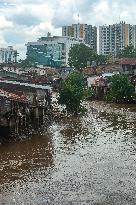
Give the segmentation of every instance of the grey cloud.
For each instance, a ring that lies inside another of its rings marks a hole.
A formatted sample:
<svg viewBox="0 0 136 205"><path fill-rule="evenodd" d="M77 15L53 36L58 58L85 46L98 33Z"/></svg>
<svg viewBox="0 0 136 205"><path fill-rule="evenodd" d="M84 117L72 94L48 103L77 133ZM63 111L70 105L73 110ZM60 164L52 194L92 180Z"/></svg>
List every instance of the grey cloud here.
<svg viewBox="0 0 136 205"><path fill-rule="evenodd" d="M0 5L3 4L10 4L8 5L13 4L20 4L18 3L27 4L38 4L46 2L43 0L0 0Z"/></svg>
<svg viewBox="0 0 136 205"><path fill-rule="evenodd" d="M98 26L104 24L117 23L119 20L119 15L121 18L120 20L123 20L129 23L135 24L136 15L135 14L135 10L131 11L136 5L135 0L130 1L130 0L81 0L77 1L73 0L71 4L67 5L59 3L60 1L58 0L58 3L56 11L55 9L54 17L52 20L52 24L55 28L59 28L63 25L68 25L74 23L76 23L73 16L79 14L81 18L83 23L86 23ZM100 5L106 3L108 8L109 9L104 11L104 7L100 9ZM125 18L123 14L125 12L129 13L128 14ZM98 6L99 8L99 13L97 10Z"/></svg>
<svg viewBox="0 0 136 205"><path fill-rule="evenodd" d="M31 4L36 4L45 3L45 0L34 0L36 1L32 0L22 0L22 3Z"/></svg>
<svg viewBox="0 0 136 205"><path fill-rule="evenodd" d="M1 11L7 20L13 21L15 27L15 31L12 31L10 27L8 30L1 31L1 35L4 36L6 42L8 43L12 42L14 44L18 43L25 44L27 40L25 40L31 36L28 34L29 28L30 30L32 25L34 30L35 36L37 31L38 35L45 33L44 28L43 29L39 27L40 21L48 24L52 24L50 30L53 35L61 35L61 29L55 29L57 28L61 28L62 25L70 25L78 22L73 18L79 14L81 18L83 23L85 23L100 26L98 25L117 23L119 20L119 15L122 20L128 23L135 24L136 20L136 16L135 12L136 2L135 0L0 0L0 6L5 4L3 3L8 3L7 6L11 4L20 5L20 7L16 6L21 9L17 10L16 11L16 7L10 8L7 9L2 7ZM47 10L49 7L51 14L47 12L46 16L46 6L45 10L41 11L41 4L47 5ZM37 13L32 13L32 8L35 4L34 11ZM32 40L36 38L32 33L31 38ZM23 31L27 28L26 34L23 34ZM41 20L39 19L38 15L41 16ZM40 4L40 8L38 8L38 4ZM107 10L105 9L107 5ZM42 15L39 13L42 12ZM37 7L37 12L36 10ZM19 12L21 13L16 13ZM31 29L30 32L31 34Z"/></svg>
<svg viewBox="0 0 136 205"><path fill-rule="evenodd" d="M32 14L28 13L24 13L22 14L16 14L11 17L10 16L10 20L12 20L15 24L27 26L29 27L30 26L34 26L40 24L41 21L40 20L38 17Z"/></svg>
<svg viewBox="0 0 136 205"><path fill-rule="evenodd" d="M0 8L4 8L13 7L16 5L8 1L0 0Z"/></svg>
<svg viewBox="0 0 136 205"><path fill-rule="evenodd" d="M16 44L17 42L17 44L24 43L25 37L25 36L21 31L13 30L6 30L8 31L4 31L3 34L4 40L8 43L12 44Z"/></svg>
<svg viewBox="0 0 136 205"><path fill-rule="evenodd" d="M59 28L64 25L69 25L73 23L74 21L72 12L66 15L61 15L58 13L56 13L54 18L52 20L52 24L55 28Z"/></svg>
<svg viewBox="0 0 136 205"><path fill-rule="evenodd" d="M73 23L74 19L74 16L72 16L76 13L76 9L75 6L74 8L72 4L68 6L64 7L60 6L62 5L58 3L57 7L56 8L54 13L54 17L52 19L52 25L56 28L58 28L62 26L63 25L68 25L72 23Z"/></svg>
<svg viewBox="0 0 136 205"><path fill-rule="evenodd" d="M73 23L76 23L78 22L75 22L74 17L75 16L79 14L82 19L84 20L84 17L89 15L92 11L92 9L96 1L97 0L89 1L91 0L78 1L78 2L75 0L72 1L71 4L67 5L64 6L59 3L59 0L58 1L57 7L55 11L54 18L52 20L52 25L56 28L58 28L62 26L63 25L69 25Z"/></svg>

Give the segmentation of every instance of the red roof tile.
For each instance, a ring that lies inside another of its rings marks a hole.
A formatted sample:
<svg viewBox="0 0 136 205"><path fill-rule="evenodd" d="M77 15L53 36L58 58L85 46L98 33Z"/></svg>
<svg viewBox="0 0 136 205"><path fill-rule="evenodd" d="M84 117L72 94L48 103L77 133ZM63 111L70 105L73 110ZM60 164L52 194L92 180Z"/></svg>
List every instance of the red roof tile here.
<svg viewBox="0 0 136 205"><path fill-rule="evenodd" d="M123 58L119 60L119 64L122 65L136 65L136 58Z"/></svg>
<svg viewBox="0 0 136 205"><path fill-rule="evenodd" d="M0 96L6 97L7 98L11 100L22 102L26 103L27 101L27 100L26 96L22 95L20 96L14 93L9 92L2 89L0 89Z"/></svg>

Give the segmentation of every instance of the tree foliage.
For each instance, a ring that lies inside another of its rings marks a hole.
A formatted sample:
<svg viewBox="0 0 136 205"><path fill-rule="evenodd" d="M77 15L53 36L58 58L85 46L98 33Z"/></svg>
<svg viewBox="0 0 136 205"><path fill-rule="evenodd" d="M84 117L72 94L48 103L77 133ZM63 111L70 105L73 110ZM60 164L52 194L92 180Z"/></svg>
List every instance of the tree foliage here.
<svg viewBox="0 0 136 205"><path fill-rule="evenodd" d="M74 67L78 69L79 70L87 66L87 62L89 61L91 63L94 57L94 53L95 54L93 50L84 44L75 44L74 46L73 44L73 48L72 46L69 52L69 65Z"/></svg>
<svg viewBox="0 0 136 205"><path fill-rule="evenodd" d="M23 60L19 60L19 63L18 63L21 68L29 68L36 65L35 64L33 61L33 59L27 57L27 58Z"/></svg>
<svg viewBox="0 0 136 205"><path fill-rule="evenodd" d="M134 100L136 96L135 95L134 88L127 75L121 74L123 75L115 75L111 77L110 82L110 87L106 97L107 99L107 100L115 102L124 102L133 101L133 98Z"/></svg>
<svg viewBox="0 0 136 205"><path fill-rule="evenodd" d="M79 72L72 72L63 83L61 88L59 92L59 97L58 102L63 105L65 105L67 110L73 113L75 113L77 114L81 107L81 103L84 98L92 94L89 90L85 89L84 84L84 80L83 75Z"/></svg>
<svg viewBox="0 0 136 205"><path fill-rule="evenodd" d="M117 57L122 58L135 58L136 56L136 49L132 46L129 46L125 47L122 51L121 49L117 55Z"/></svg>
<svg viewBox="0 0 136 205"><path fill-rule="evenodd" d="M109 56L100 54L99 56L93 49L92 49L84 44L76 44L72 47L71 48L69 52L69 65L73 67L74 67L80 71L83 68L87 67L88 61L90 65L91 65L93 61L94 61L96 65L106 64L108 62L109 58Z"/></svg>
<svg viewBox="0 0 136 205"><path fill-rule="evenodd" d="M98 54L100 55L97 54L95 55L94 56L94 61L96 61L96 64L99 65L105 64L108 63L109 59L109 56L108 55Z"/></svg>

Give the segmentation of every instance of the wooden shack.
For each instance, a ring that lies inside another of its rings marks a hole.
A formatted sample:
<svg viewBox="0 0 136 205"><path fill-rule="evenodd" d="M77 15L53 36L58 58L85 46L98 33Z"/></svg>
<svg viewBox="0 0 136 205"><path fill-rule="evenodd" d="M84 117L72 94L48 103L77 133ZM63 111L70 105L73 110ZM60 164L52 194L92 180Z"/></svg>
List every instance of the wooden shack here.
<svg viewBox="0 0 136 205"><path fill-rule="evenodd" d="M34 84L22 83L15 81L0 80L0 129L4 129L2 128L4 127L12 132L15 132L16 134L20 133L20 131L26 129L24 128L29 127L30 124L37 128L43 123L46 112L50 109L51 97L51 88L50 86L46 86L38 85Z"/></svg>

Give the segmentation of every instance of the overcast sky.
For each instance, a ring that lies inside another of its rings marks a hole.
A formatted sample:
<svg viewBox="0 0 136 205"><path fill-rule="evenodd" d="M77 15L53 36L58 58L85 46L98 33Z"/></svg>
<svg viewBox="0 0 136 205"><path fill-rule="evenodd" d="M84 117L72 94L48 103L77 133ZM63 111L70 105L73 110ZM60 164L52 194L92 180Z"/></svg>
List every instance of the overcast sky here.
<svg viewBox="0 0 136 205"><path fill-rule="evenodd" d="M36 39L42 36L46 36L48 31L52 33L52 35L61 35L61 25L69 25L73 23L77 23L78 15L79 13L80 17L80 23L85 23L94 25L99 26L99 25L116 23L122 20L132 24L136 24L136 0L4 0L0 0L0 47L5 47L9 45L13 45L18 50L20 54L20 58L24 58L26 50L25 45L28 41L36 41Z"/></svg>

